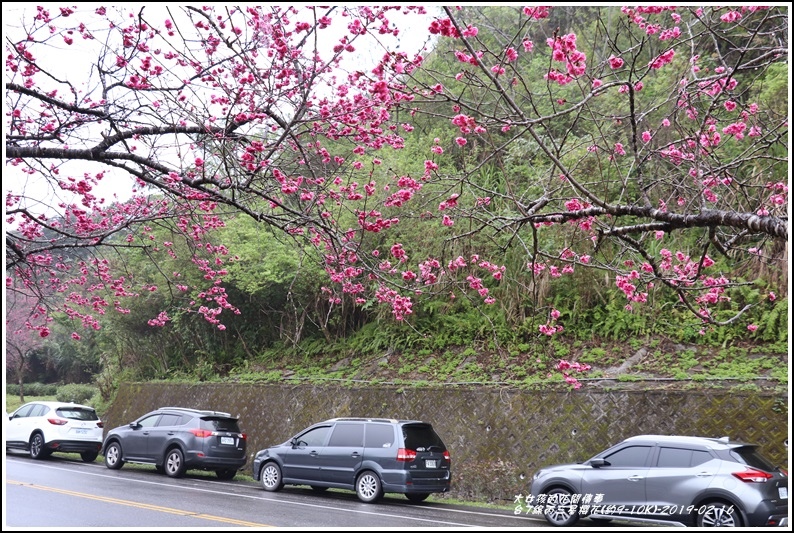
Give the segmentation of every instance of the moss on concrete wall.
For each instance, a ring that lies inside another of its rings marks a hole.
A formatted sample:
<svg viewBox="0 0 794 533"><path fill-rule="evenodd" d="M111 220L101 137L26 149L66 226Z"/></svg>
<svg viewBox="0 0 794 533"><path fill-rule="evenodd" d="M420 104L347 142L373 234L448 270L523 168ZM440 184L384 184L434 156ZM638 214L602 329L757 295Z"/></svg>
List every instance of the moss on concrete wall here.
<svg viewBox="0 0 794 533"><path fill-rule="evenodd" d="M453 498L512 503L514 495L525 494L535 469L549 464L582 461L614 443L634 434L684 434L717 437L726 436L759 444L763 453L787 469L787 451L783 443L788 435L788 398L779 394L717 390L687 391L591 391L541 392L480 388L403 388L387 386L329 386L325 385L124 383L104 418L107 429L125 424L155 408L168 405L225 411L239 417L242 430L248 434L249 459L257 450L284 441L308 425L328 418L349 416L421 419L432 423L450 450L453 470Z"/></svg>

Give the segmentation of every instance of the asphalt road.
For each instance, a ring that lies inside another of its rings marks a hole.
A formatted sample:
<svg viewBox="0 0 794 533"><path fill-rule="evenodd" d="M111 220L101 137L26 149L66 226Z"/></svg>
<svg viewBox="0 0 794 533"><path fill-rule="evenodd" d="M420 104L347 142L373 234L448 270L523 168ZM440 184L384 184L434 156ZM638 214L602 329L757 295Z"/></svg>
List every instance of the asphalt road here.
<svg viewBox="0 0 794 533"><path fill-rule="evenodd" d="M411 504L401 495L388 495L376 504L361 503L354 493L331 491L316 493L307 487L286 487L278 493L265 492L258 483L243 480L221 481L214 477L191 472L183 478L175 479L156 473L153 467L124 468L110 471L100 462L82 463L76 454L56 454L45 460L34 461L21 452L7 452L3 467L4 481L3 531L17 529L122 528L275 528L279 529L302 528L376 529L481 528L502 530L506 528L549 528L543 517L505 510L431 502ZM632 523L613 521L605 527L632 527ZM599 526L589 520L581 520L576 526L591 528Z"/></svg>
<svg viewBox="0 0 794 533"><path fill-rule="evenodd" d="M4 531L8 528L112 528L116 527L177 528L264 527L287 528L358 528L409 529L483 527L500 529L507 528L546 527L546 522L539 517L515 515L508 511L427 502L418 505L410 504L402 495L388 495L377 504L364 504L352 493L330 491L318 495L306 487L288 487L277 493L265 492L259 484L249 481L223 481L189 472L185 478L172 479L155 472L153 468L110 470L100 463L82 463L77 455L57 454L46 460L36 462L25 455L10 452L4 466Z"/></svg>

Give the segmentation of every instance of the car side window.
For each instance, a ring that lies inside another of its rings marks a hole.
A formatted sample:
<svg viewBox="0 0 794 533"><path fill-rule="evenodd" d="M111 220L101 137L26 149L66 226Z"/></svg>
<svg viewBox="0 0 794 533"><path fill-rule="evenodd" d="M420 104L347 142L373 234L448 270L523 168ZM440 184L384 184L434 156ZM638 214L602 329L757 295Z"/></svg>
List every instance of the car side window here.
<svg viewBox="0 0 794 533"><path fill-rule="evenodd" d="M362 447L364 438L364 424L360 423L338 422L334 427L329 441L328 446Z"/></svg>
<svg viewBox="0 0 794 533"><path fill-rule="evenodd" d="M297 446L320 446L324 445L328 434L330 430L330 426L322 426L308 431L297 437Z"/></svg>
<svg viewBox="0 0 794 533"><path fill-rule="evenodd" d="M158 427L171 426L176 426L180 425L181 417L183 416L175 414L162 414L157 424Z"/></svg>
<svg viewBox="0 0 794 533"><path fill-rule="evenodd" d="M38 404L40 405L35 405L28 416L32 417L36 417L43 416L49 411L49 409L46 405Z"/></svg>
<svg viewBox="0 0 794 533"><path fill-rule="evenodd" d="M24 418L30 416L30 412L31 412L34 406L35 405L27 405L18 410L14 415L14 418Z"/></svg>
<svg viewBox="0 0 794 533"><path fill-rule="evenodd" d="M613 467L645 467L651 448L650 446L630 446L621 449L603 458Z"/></svg>
<svg viewBox="0 0 794 533"><path fill-rule="evenodd" d="M138 424L143 427L154 427L158 420L161 415L157 414L155 415L149 416L139 421Z"/></svg>
<svg viewBox="0 0 794 533"><path fill-rule="evenodd" d="M370 448L387 448L393 445L395 438L394 427L388 424L370 423L366 425L365 438L365 447Z"/></svg>
<svg viewBox="0 0 794 533"><path fill-rule="evenodd" d="M694 450L692 457L691 466L694 467L712 460L713 458L711 454L705 451Z"/></svg>
<svg viewBox="0 0 794 533"><path fill-rule="evenodd" d="M657 461L657 467L664 468L688 468L700 465L712 459L712 457L707 451L701 450L693 450L681 448L664 447L660 447L659 453L659 457Z"/></svg>
<svg viewBox="0 0 794 533"><path fill-rule="evenodd" d="M679 448L661 447L659 451L659 457L657 463L657 467L664 468L689 468L691 464L692 458L693 450Z"/></svg>

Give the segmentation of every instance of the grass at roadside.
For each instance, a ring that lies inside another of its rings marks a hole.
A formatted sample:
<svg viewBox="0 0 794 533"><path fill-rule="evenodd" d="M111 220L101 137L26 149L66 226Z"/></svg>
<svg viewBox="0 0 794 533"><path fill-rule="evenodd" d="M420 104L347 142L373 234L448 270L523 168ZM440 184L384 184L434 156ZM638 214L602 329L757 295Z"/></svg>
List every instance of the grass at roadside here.
<svg viewBox="0 0 794 533"><path fill-rule="evenodd" d="M56 401L56 396L25 396L25 402L21 401L18 395L11 395L5 394L5 413L10 414L24 404L33 401Z"/></svg>

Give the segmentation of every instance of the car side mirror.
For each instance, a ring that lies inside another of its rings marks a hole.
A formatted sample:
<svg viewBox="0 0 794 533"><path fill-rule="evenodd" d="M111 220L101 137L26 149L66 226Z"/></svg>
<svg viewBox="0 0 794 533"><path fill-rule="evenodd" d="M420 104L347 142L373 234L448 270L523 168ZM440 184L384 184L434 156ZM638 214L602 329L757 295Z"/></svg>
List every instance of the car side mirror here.
<svg viewBox="0 0 794 533"><path fill-rule="evenodd" d="M598 458L589 461L588 464L594 468L599 468L605 466L609 466L610 464L609 462L604 459Z"/></svg>
<svg viewBox="0 0 794 533"><path fill-rule="evenodd" d="M290 439L290 443L293 448L296 447L298 442L297 437L292 437L294 438Z"/></svg>
<svg viewBox="0 0 794 533"><path fill-rule="evenodd" d="M135 429L140 425L135 422L131 422L129 425L130 428Z"/></svg>

